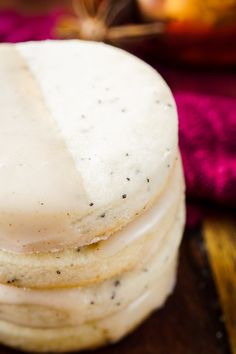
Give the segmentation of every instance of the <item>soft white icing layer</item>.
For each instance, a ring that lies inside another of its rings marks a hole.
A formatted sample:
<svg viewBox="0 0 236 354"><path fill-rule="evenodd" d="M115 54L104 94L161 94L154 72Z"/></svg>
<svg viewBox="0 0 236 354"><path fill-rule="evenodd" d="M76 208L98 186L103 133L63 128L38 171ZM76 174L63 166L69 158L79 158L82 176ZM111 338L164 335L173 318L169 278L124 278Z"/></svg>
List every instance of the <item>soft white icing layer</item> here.
<svg viewBox="0 0 236 354"><path fill-rule="evenodd" d="M18 293L12 289L3 289L1 285L0 294L0 310L1 308L0 320L5 320L25 326L29 327L50 328L59 327L75 326L105 318L113 314L118 313L130 306L133 306L137 298L138 302L144 296L146 297L148 292L153 288L154 284L158 284L159 294L162 298L166 291L165 284L162 284L163 280L163 273L165 274L167 268L172 268L174 272L176 265L176 253L174 253L169 261L162 267L161 272L157 270L156 264L152 265L149 270L149 276L141 277L134 273L127 279L131 284L122 284L123 277L120 279L121 283L116 289L117 294L111 291L111 286L106 288L107 293L104 292L104 287L100 289L98 288L96 293L97 304L94 296L95 294L89 294L89 289L82 294L79 289L49 292L42 294L29 291L23 294L23 289L18 289ZM14 311L14 315L12 319L7 312L10 308L3 308L8 304L15 305L10 314ZM125 294L125 287L129 291ZM64 319L58 322L58 318ZM38 308L40 312L40 317L39 317ZM141 284L135 282L141 281ZM115 296L113 300L110 297ZM101 295L98 290L102 291ZM25 307L25 311L21 310ZM92 295L93 300L90 300ZM31 313L29 314L29 308ZM20 316L18 315L19 310Z"/></svg>
<svg viewBox="0 0 236 354"><path fill-rule="evenodd" d="M15 52L15 48L8 46L0 60L0 68L1 84L5 83L3 91L0 95L1 116L0 123L0 248L16 251L24 249L24 245L46 239L48 233L63 235L66 231L66 221L63 217L63 211L77 208L83 210L84 206L88 201L82 187L81 179L75 168L73 160L58 132L57 128L47 108L43 103L41 94L35 85L35 81L30 72L26 70L24 61ZM58 213L52 214L56 209Z"/></svg>
<svg viewBox="0 0 236 354"><path fill-rule="evenodd" d="M0 318L4 319L7 314L7 310L3 311L2 305L10 304L14 305L31 306L31 311L36 311L35 316L28 317L21 314L20 319L15 315L15 321L20 320L20 324L30 326L42 327L42 318L44 327L56 326L60 327L68 325L76 325L108 316L112 313L120 310L149 289L153 287L153 283L158 283L160 293L162 293L162 288L159 279L162 279L162 275L177 256L178 247L182 236L184 220L184 208L183 201L179 212L168 233L164 236L159 248L151 258L149 253L149 260L144 263L140 260L140 262L133 271L123 273L118 277L110 279L92 286L69 289L41 290L18 288L7 285L0 285ZM63 322L59 321L57 317L54 318L54 325L52 320L53 314L57 310L60 314L60 310L67 314ZM38 306L40 309L40 320L36 319ZM155 239L159 239L159 234L157 231ZM48 317L50 317L50 321L46 322ZM17 313L17 307L15 307L15 313ZM50 316L50 308L53 312Z"/></svg>
<svg viewBox="0 0 236 354"><path fill-rule="evenodd" d="M90 323L90 322L75 327L49 328L33 328L26 326L21 326L5 321L0 320L0 339L3 343L32 352L60 352L80 350L96 347L109 342L115 342L132 330L155 309L162 306L167 297L171 292L175 283L176 271L176 261L174 258L158 280L151 288L135 301L125 308L105 318Z"/></svg>
<svg viewBox="0 0 236 354"><path fill-rule="evenodd" d="M183 198L184 190L185 189L181 162L179 157L173 172L166 184L162 193L152 206L145 212L121 230L117 232L108 239L100 243L99 250L95 253L99 256L109 256L109 257L118 252L123 248L142 237L150 233L154 230L158 230L158 235L162 236L162 229L164 229L164 234L169 227L166 228L166 223L171 224L173 219L176 214L176 208L179 204L179 200ZM157 242L161 241L161 237L158 237ZM167 220L163 223L166 218Z"/></svg>
<svg viewBox="0 0 236 354"><path fill-rule="evenodd" d="M183 195L184 191L183 173L180 161L178 161L172 174L159 198L155 202L151 208L150 208L121 230L117 232L108 239L100 242L98 247L96 249L96 257L111 257L119 252L124 248L142 237L153 232L157 229L160 236L157 241L158 243L162 241L161 235L163 235L168 228L168 223L172 221L179 203L179 199ZM1 241L2 243L6 247L8 239L5 234ZM175 193L172 193L174 189ZM58 226L59 229L60 224Z"/></svg>
<svg viewBox="0 0 236 354"><path fill-rule="evenodd" d="M178 162L161 195L151 207L120 231L112 235L110 239L85 247L80 248L79 255L76 250L69 249L62 252L41 254L20 254L16 255L10 252L0 251L0 257L1 261L0 268L0 279L2 283L8 283L13 280L15 286L38 288L49 288L88 285L111 277L133 268L138 263L145 263L150 254L158 251L165 239L165 235L170 228L175 218L183 198L183 193L184 186L181 166L180 162Z"/></svg>
<svg viewBox="0 0 236 354"><path fill-rule="evenodd" d="M128 174L132 179L129 189L131 193L139 189L139 179L133 178L133 165L153 175L154 171L158 169L160 173L156 177L162 186L168 171L162 166L163 162L168 163L171 158L171 152L166 150L166 147L173 148L176 143L176 112L167 105L175 105L169 89L163 80L156 71L140 60L118 49L100 43L71 41L65 43L49 41L40 46L36 43L17 45L17 49L25 59L35 76L44 96L45 102L55 120L67 146L83 179L84 187L91 201L95 200L97 205L110 204L114 199L119 200L127 188L127 178ZM55 67L55 62L60 69L58 73ZM110 175L112 166L114 174ZM94 170L97 175L94 179Z"/></svg>
<svg viewBox="0 0 236 354"><path fill-rule="evenodd" d="M176 257L173 257L172 262L169 263L160 276L150 289L145 292L135 301L127 306L126 308L121 311L116 313L110 317L106 318L99 323L99 327L108 330L110 340L114 343L125 335L137 325L154 310L161 307L164 303L166 299L172 291L175 284L176 278L176 270L177 261Z"/></svg>
<svg viewBox="0 0 236 354"><path fill-rule="evenodd" d="M126 224L155 197L164 185L177 153L177 118L173 98L168 87L157 73L145 63L125 52L102 44L77 41L49 41L45 42L0 46L0 63L1 89L0 102L1 106L0 129L0 248L17 252L42 252L63 249L69 246L82 246L106 237Z"/></svg>

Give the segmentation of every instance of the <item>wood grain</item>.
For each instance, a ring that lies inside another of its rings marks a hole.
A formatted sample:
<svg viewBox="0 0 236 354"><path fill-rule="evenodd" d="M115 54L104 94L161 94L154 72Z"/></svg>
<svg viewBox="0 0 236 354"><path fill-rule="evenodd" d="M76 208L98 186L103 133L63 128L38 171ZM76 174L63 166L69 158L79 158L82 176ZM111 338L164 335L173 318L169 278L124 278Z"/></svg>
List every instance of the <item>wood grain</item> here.
<svg viewBox="0 0 236 354"><path fill-rule="evenodd" d="M236 354L236 222L231 218L215 218L207 218L204 223L203 232L208 252L208 255L215 279L224 315L226 326L228 332L232 353Z"/></svg>

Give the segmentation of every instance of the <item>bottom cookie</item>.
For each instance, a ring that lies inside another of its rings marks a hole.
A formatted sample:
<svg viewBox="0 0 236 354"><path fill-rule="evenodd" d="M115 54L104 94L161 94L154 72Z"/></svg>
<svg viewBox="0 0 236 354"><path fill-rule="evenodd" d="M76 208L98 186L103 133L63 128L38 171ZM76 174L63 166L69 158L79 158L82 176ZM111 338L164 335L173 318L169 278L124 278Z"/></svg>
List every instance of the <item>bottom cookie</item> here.
<svg viewBox="0 0 236 354"><path fill-rule="evenodd" d="M76 326L60 328L42 329L44 328L33 328L17 325L4 321L0 321L0 341L4 344L26 351L39 352L58 352L73 351L98 347L104 344L116 342L132 330L154 310L162 306L168 296L171 292L175 283L177 254L175 253L166 265L162 273L152 287L141 296L125 308L108 317L92 322Z"/></svg>

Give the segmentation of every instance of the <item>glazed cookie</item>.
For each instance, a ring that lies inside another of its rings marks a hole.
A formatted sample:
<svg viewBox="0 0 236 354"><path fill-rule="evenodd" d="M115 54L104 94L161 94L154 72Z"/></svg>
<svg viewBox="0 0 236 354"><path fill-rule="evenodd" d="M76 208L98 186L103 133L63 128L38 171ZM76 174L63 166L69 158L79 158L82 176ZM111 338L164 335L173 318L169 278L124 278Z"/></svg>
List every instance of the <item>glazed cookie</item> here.
<svg viewBox="0 0 236 354"><path fill-rule="evenodd" d="M167 85L154 69L135 57L121 50L99 43L93 43L75 40L71 41L49 41L13 45L5 44L0 45L0 60L1 92L0 159L1 163L0 184L0 248L21 253L56 251L72 246L76 248L105 239L140 215L158 196L164 185L177 156L177 117L174 100Z"/></svg>
<svg viewBox="0 0 236 354"><path fill-rule="evenodd" d="M107 343L116 342L134 328L155 309L161 307L175 285L179 244L183 233L185 218L185 190L182 164L178 146L178 125L176 107L169 87L155 70L141 60L122 50L100 43L72 40L68 41L47 41L0 45L0 107L1 111L0 128L0 341L13 347L33 352L58 352L90 349Z"/></svg>
<svg viewBox="0 0 236 354"><path fill-rule="evenodd" d="M123 229L112 235L109 239L87 246L75 249L70 249L58 252L54 252L27 254L16 254L8 251L0 251L0 283L15 285L19 287L42 288L69 287L74 286L82 286L99 282L114 276L119 276L123 271L127 271L133 268L141 259L144 263L150 252L157 252L159 246L165 233L169 230L174 221L184 194L184 187L181 163L177 161L176 165L167 183L160 196L151 208L147 210Z"/></svg>
<svg viewBox="0 0 236 354"><path fill-rule="evenodd" d="M63 327L79 325L106 317L123 308L140 296L148 289L152 288L153 284L161 277L163 270L167 263L176 257L183 230L183 226L185 218L183 199L180 208L173 224L168 232L164 236L157 252L151 255L146 262L139 262L134 269L93 285L79 288L62 288L47 290L20 288L10 285L0 285L0 320L7 320L10 322L24 326L46 328L55 327Z"/></svg>
<svg viewBox="0 0 236 354"><path fill-rule="evenodd" d="M156 279L151 288L146 290L143 294L124 308L107 317L90 322L82 324L78 326L73 326L57 328L34 328L11 323L5 320L0 320L0 341L5 344L27 351L34 352L61 352L95 348L102 345L112 343L117 341L132 330L155 309L161 307L168 296L171 292L175 283L176 271L176 264L177 262L176 255L174 252L169 263L168 261L163 268L162 272Z"/></svg>

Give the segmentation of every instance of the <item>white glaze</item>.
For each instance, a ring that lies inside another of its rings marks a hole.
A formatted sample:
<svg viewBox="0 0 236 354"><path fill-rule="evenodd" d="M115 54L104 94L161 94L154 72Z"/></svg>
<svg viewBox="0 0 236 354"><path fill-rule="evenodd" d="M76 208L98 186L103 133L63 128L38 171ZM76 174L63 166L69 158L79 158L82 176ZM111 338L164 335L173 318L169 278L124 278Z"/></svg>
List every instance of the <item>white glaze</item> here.
<svg viewBox="0 0 236 354"><path fill-rule="evenodd" d="M69 246L81 246L109 236L116 229L126 224L153 198L157 195L164 185L177 153L177 118L173 98L168 87L156 72L146 64L125 52L102 44L73 41L51 41L45 42L0 46L0 74L1 78L0 113L0 248L10 251L21 252L42 252L63 249ZM106 218L99 217L105 211ZM125 193L128 198L121 198ZM93 207L88 206L92 201Z"/></svg>
<svg viewBox="0 0 236 354"><path fill-rule="evenodd" d="M111 256L138 239L153 232L153 230L158 230L158 235L157 242L161 241L162 229L164 232L169 229L169 225L172 221L176 212L176 210L179 206L179 201L182 197L184 193L184 184L182 166L179 158L173 172L166 184L164 189L159 197L149 209L121 230L117 232L107 240L100 242L99 249L96 253L99 256Z"/></svg>
<svg viewBox="0 0 236 354"><path fill-rule="evenodd" d="M175 283L176 271L175 259L165 270L159 280L154 284L152 288L127 307L105 318L77 326L68 326L60 328L34 328L27 326L16 325L8 321L0 320L0 338L3 343L31 352L59 352L76 351L86 349L90 349L99 346L108 342L115 342L132 330L155 309L163 305L167 297L171 292Z"/></svg>
<svg viewBox="0 0 236 354"><path fill-rule="evenodd" d="M97 329L106 329L111 340L115 341L132 329L154 309L162 306L167 297L171 292L175 283L176 269L176 258L173 258L172 260L165 269L161 276L158 278L158 282L155 282L150 289L146 291L127 306L110 315L100 319L75 326L63 326L60 328L33 328L28 325L26 326L17 326L19 335L23 340L25 330L32 330L31 334L33 335L38 334L38 336L44 343L45 339L49 337L52 339L61 335L62 337L68 333L68 335L75 329L78 334L82 332L83 334L83 326L91 326ZM94 337L87 337L88 346L92 346ZM0 328L2 329L3 320L0 320ZM9 325L12 322L8 321ZM82 339L84 341L86 337Z"/></svg>
<svg viewBox="0 0 236 354"><path fill-rule="evenodd" d="M62 310L67 312L69 316L66 323L61 323L55 320L55 326L60 327L64 325L76 325L108 316L112 313L120 310L149 289L153 287L153 283L158 283L160 294L162 293L162 288L159 282L165 270L176 258L179 245L182 235L184 220L185 218L183 201L176 219L163 239L154 255L149 254L148 260L144 263L140 262L133 271L123 273L118 277L110 279L96 285L87 287L67 289L42 290L18 288L13 286L5 285L0 285L0 304L47 306L48 308ZM22 319L23 325L31 325L23 317ZM155 239L160 238L157 232ZM120 281L118 285L114 285L116 281Z"/></svg>
<svg viewBox="0 0 236 354"><path fill-rule="evenodd" d="M143 293L140 297L130 304L123 310L115 313L111 316L109 316L98 323L99 328L107 330L110 338L113 343L118 340L125 335L132 329L139 324L139 322L149 315L154 310L161 307L164 303L166 299L171 293L174 287L176 279L176 269L177 259L173 258L160 276L150 289Z"/></svg>

